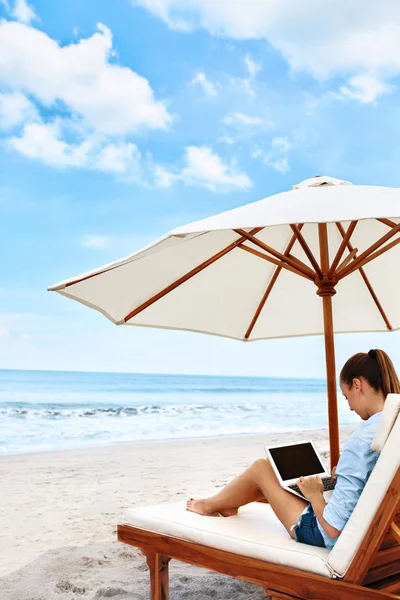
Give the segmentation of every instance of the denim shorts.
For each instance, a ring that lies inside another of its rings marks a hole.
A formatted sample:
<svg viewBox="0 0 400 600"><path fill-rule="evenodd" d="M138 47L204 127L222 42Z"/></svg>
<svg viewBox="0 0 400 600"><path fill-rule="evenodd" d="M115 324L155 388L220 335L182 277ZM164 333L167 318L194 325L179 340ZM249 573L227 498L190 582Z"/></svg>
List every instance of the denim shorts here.
<svg viewBox="0 0 400 600"><path fill-rule="evenodd" d="M297 524L292 529L295 535L295 540L298 542L315 546L325 547L324 540L317 524L317 520L311 504L308 504L299 519Z"/></svg>

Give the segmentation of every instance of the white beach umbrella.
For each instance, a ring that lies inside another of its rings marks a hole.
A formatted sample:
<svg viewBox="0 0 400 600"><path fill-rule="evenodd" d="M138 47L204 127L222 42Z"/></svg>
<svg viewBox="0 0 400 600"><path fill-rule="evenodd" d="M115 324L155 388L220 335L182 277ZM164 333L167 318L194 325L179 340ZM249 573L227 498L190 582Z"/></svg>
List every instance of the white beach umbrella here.
<svg viewBox="0 0 400 600"><path fill-rule="evenodd" d="M123 259L54 285L50 289L98 310L117 325L143 326L194 331L248 341L276 338L324 334L327 367L331 463L336 465L339 454L337 402L333 333L395 330L400 328L400 284L398 273L400 260L400 189L356 185L329 177L316 177L293 186L292 190L177 228L145 248Z"/></svg>

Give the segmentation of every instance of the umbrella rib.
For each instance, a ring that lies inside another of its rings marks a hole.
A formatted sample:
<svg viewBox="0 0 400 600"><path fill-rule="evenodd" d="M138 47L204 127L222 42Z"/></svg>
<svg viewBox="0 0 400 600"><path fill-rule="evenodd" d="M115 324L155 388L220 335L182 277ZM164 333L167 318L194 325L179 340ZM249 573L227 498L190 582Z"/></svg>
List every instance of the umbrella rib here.
<svg viewBox="0 0 400 600"><path fill-rule="evenodd" d="M340 246L333 261L328 273L328 277L330 280L333 276L347 246L349 248L348 244L356 226L359 221L352 221L349 226ZM341 263L340 268L344 268L345 264Z"/></svg>
<svg viewBox="0 0 400 600"><path fill-rule="evenodd" d="M252 254L269 262L275 265L280 268L283 268L300 276L305 278L310 281L314 281L313 277L307 275L285 263L269 256L259 251L244 245L240 244L238 248Z"/></svg>
<svg viewBox="0 0 400 600"><path fill-rule="evenodd" d="M349 275L367 264L376 258L377 258L382 254L391 249L400 243L400 237L395 240L364 258L363 262L358 259L349 266L353 268L348 271L348 266L343 270L346 271L345 275L339 274L338 281L344 277Z"/></svg>
<svg viewBox="0 0 400 600"><path fill-rule="evenodd" d="M344 269L355 257L358 251L358 248L354 248L347 256L338 267L336 272L337 276L343 268Z"/></svg>
<svg viewBox="0 0 400 600"><path fill-rule="evenodd" d="M266 244L257 238L253 235L248 233L242 229L235 229L234 231L259 247L284 263L292 267L300 274L301 273L309 278L315 279L316 273L307 266L297 259L291 257L285 256L281 253Z"/></svg>
<svg viewBox="0 0 400 600"><path fill-rule="evenodd" d="M384 224L389 226L390 227L395 227L397 224L393 221L389 219L383 218L379 218L376 220Z"/></svg>
<svg viewBox="0 0 400 600"><path fill-rule="evenodd" d="M240 238L190 271L168 286L153 296L128 314L123 320L125 323L138 314L179 286L204 269L218 260L237 247L245 241L245 237L241 236ZM253 228L250 234L254 234L257 233L263 229L263 227Z"/></svg>
<svg viewBox="0 0 400 600"><path fill-rule="evenodd" d="M400 231L400 223L394 227L390 231L380 238L366 250L350 265L344 268L340 275L340 279L346 276L352 272L360 266L362 266L371 260L371 256L375 257L382 253L376 254L376 250L382 246L387 241ZM393 247L393 243L386 246L385 247L386 250L380 249L384 252L392 247ZM400 237L396 242L400 241Z"/></svg>
<svg viewBox="0 0 400 600"><path fill-rule="evenodd" d="M297 225L291 224L290 226L301 246L306 255L315 271L318 277L321 279L323 278L323 274L321 269L317 261L307 243Z"/></svg>
<svg viewBox="0 0 400 600"><path fill-rule="evenodd" d="M264 294L260 302L249 326L244 337L247 339L249 338L254 327L260 315L271 292L282 270L283 266L278 266L275 270ZM294 233L284 253L285 256L289 255L296 241L297 237ZM299 231L300 231L304 224L299 224ZM242 248L245 246L241 246Z"/></svg>
<svg viewBox="0 0 400 600"><path fill-rule="evenodd" d="M388 318L374 290L362 266L359 270L362 277L366 286L372 297L381 315L387 327L387 329L392 330L392 326L388 319ZM344 229L341 223L336 223L338 229L343 238L345 235ZM347 247L351 253L354 250L352 244L349 242L347 242Z"/></svg>

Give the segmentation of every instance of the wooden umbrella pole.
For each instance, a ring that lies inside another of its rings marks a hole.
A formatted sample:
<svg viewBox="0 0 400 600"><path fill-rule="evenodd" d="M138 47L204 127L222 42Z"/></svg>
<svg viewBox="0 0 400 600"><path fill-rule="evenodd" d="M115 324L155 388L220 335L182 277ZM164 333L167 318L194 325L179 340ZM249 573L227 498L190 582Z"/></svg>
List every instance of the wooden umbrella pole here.
<svg viewBox="0 0 400 600"><path fill-rule="evenodd" d="M323 296L324 335L327 379L328 405L329 434L330 444L330 460L331 468L337 465L340 453L339 442L338 408L337 401L336 372L333 326L332 303L332 296Z"/></svg>
<svg viewBox="0 0 400 600"><path fill-rule="evenodd" d="M314 282L318 287L317 294L322 297L323 306L324 334L327 378L328 406L329 431L330 445L330 459L331 467L336 466L339 458L339 436L338 413L336 383L336 375L333 322L332 299L336 292L335 287L337 280L334 276L329 279L329 256L328 243L327 224L318 224L318 228L320 249L321 267L323 278Z"/></svg>

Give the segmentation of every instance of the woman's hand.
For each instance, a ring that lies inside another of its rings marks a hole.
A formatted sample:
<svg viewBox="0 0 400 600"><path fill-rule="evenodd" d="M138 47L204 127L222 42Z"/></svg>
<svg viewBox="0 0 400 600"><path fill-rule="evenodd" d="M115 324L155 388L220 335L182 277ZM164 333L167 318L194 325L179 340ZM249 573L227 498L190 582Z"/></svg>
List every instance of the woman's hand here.
<svg viewBox="0 0 400 600"><path fill-rule="evenodd" d="M311 500L313 496L318 495L322 495L324 487L322 480L319 476L313 476L309 477L302 477L296 482L305 497L309 500Z"/></svg>
<svg viewBox="0 0 400 600"><path fill-rule="evenodd" d="M336 466L332 468L331 475L332 480L335 482L337 478L336 473L337 466L336 468Z"/></svg>

